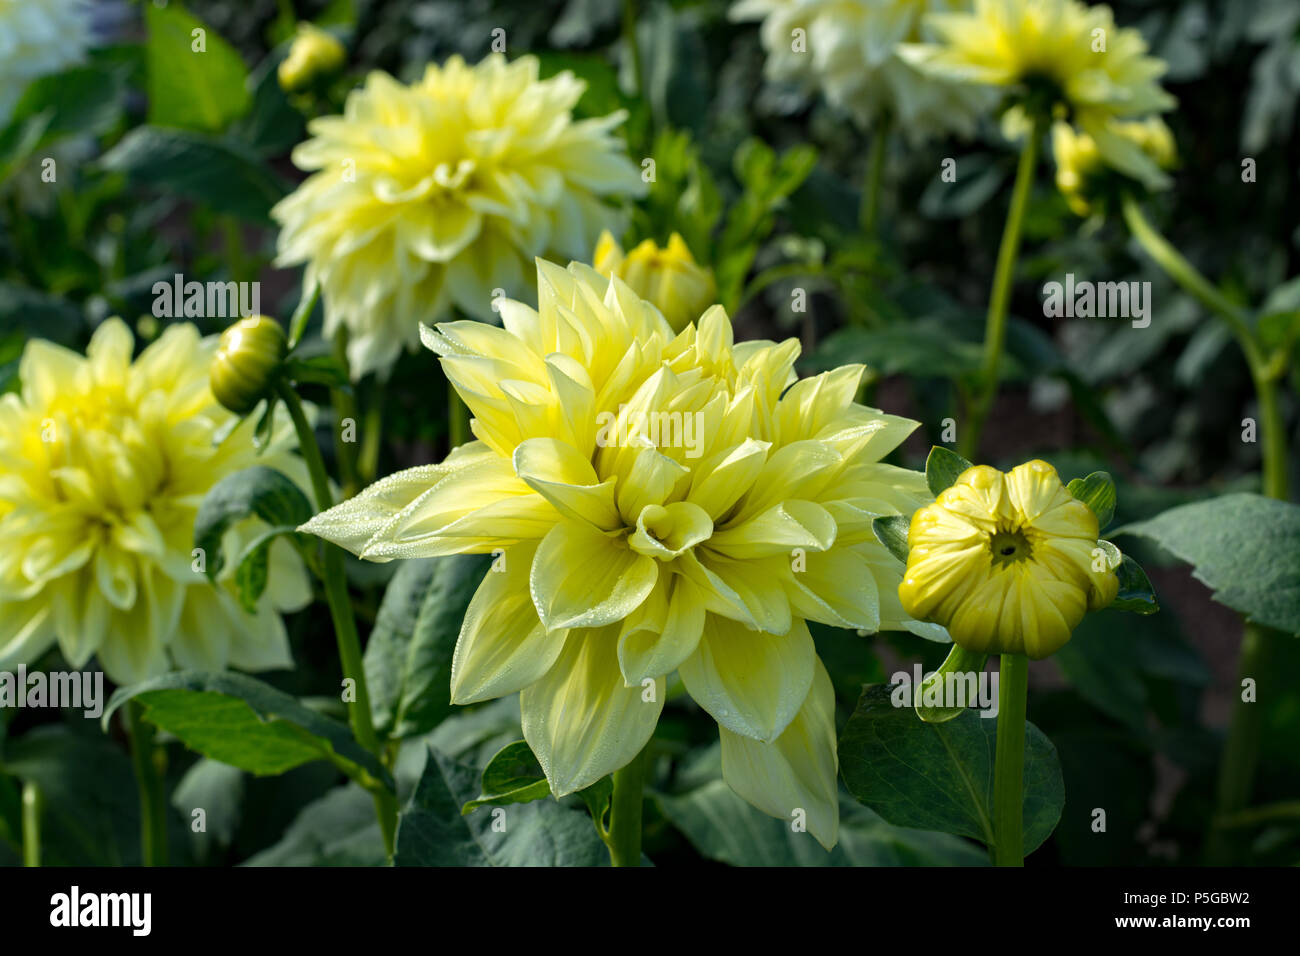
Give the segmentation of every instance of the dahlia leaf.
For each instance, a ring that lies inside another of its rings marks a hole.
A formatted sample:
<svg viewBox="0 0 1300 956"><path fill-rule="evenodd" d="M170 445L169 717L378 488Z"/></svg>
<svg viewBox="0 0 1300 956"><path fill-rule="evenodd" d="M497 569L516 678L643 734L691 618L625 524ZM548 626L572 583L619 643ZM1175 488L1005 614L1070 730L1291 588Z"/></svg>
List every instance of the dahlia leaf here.
<svg viewBox="0 0 1300 956"><path fill-rule="evenodd" d="M495 754L483 772L480 796L464 804L461 815L467 815L479 807L487 805L496 806L525 803L551 796L551 790L540 764L525 741L520 740L507 745Z"/></svg>
<svg viewBox="0 0 1300 956"><path fill-rule="evenodd" d="M1194 576L1212 589L1214 599L1242 614L1248 621L1295 635L1300 634L1300 506L1251 493L1237 493L1172 508L1149 520L1123 526L1113 534L1129 533L1148 539L1177 558L1194 566Z"/></svg>
<svg viewBox="0 0 1300 956"><path fill-rule="evenodd" d="M958 717L968 708L964 706L960 707L931 706L923 703L928 688L940 682L947 682L949 675L959 676L968 674L977 675L984 670L988 655L971 651L954 644L947 657L937 670L925 676L920 687L913 692L913 708L920 719L929 723L943 723Z"/></svg>
<svg viewBox="0 0 1300 956"><path fill-rule="evenodd" d="M851 794L892 824L964 835L992 845L993 769L997 722L970 709L943 724L919 721L911 707L893 705L891 685L867 686L839 739L840 772ZM1024 847L1027 855L1048 839L1060 819L1065 797L1061 768L1054 745L1033 724L1027 724L1024 775Z"/></svg>
<svg viewBox="0 0 1300 956"><path fill-rule="evenodd" d="M301 809L277 842L244 861L245 866L387 866L383 842L375 812L373 795L353 782L330 790Z"/></svg>
<svg viewBox="0 0 1300 956"><path fill-rule="evenodd" d="M925 470L927 484L931 493L936 497L949 487L953 485L961 474L972 466L971 462L946 447L937 445L932 447L926 461Z"/></svg>
<svg viewBox="0 0 1300 956"><path fill-rule="evenodd" d="M264 466L255 466L227 476L210 489L200 505L194 528L195 547L204 554L206 574L213 581L223 567L222 538L231 525L253 515L274 527L285 526L296 528L312 517L313 509L302 491L283 473Z"/></svg>
<svg viewBox="0 0 1300 956"><path fill-rule="evenodd" d="M424 734L435 727L451 710L450 679L453 653L467 608L490 562L479 554L403 561L388 585L363 660L376 730L395 739Z"/></svg>
<svg viewBox="0 0 1300 956"><path fill-rule="evenodd" d="M1117 501L1116 488L1111 476L1107 472L1099 471L1090 474L1084 478L1071 480L1067 485L1067 489L1073 497L1087 505L1097 517L1099 529L1103 529L1112 521Z"/></svg>
<svg viewBox="0 0 1300 956"><path fill-rule="evenodd" d="M911 519L902 515L889 515L875 518L872 523L872 528L876 537L894 557L905 563L909 554L908 533Z"/></svg>
<svg viewBox="0 0 1300 956"><path fill-rule="evenodd" d="M269 556L271 546L277 538L285 536L301 550L305 550L306 537L296 533L294 525L282 525L265 532L253 540L240 556L235 575L236 590L241 606L250 614L257 613L257 605L267 586L269 574Z"/></svg>
<svg viewBox="0 0 1300 956"><path fill-rule="evenodd" d="M1128 555L1123 555L1122 560L1116 572L1119 579L1119 589L1116 597L1109 607L1120 610L1146 615L1153 614L1160 609L1152 587L1146 574L1139 564Z"/></svg>
<svg viewBox="0 0 1300 956"><path fill-rule="evenodd" d="M161 125L216 132L246 111L249 104L246 68L238 53L214 30L178 6L161 7L151 4L144 9L149 36L145 51L148 70L149 122Z"/></svg>
<svg viewBox="0 0 1300 956"><path fill-rule="evenodd" d="M585 811L550 800L538 800L522 805L481 809L464 816L461 809L477 795L480 775L473 769L429 747L423 773L399 820L394 864L398 866L608 866L608 851L587 819Z"/></svg>
<svg viewBox="0 0 1300 956"><path fill-rule="evenodd" d="M839 841L829 854L807 833L793 830L789 821L771 817L746 802L719 779L679 795L660 795L655 798L665 817L703 857L734 866L749 867L822 866L986 866L988 857L969 842L949 834L894 826L869 809L845 797L841 799Z"/></svg>
<svg viewBox="0 0 1300 956"><path fill-rule="evenodd" d="M393 787L392 777L378 759L359 745L347 726L303 705L299 700L254 678L231 672L177 671L117 690L106 706L101 721L106 728L114 711L132 699L143 705L145 720L179 738L190 750L258 775L275 775L314 760L327 760L353 779L369 787Z"/></svg>

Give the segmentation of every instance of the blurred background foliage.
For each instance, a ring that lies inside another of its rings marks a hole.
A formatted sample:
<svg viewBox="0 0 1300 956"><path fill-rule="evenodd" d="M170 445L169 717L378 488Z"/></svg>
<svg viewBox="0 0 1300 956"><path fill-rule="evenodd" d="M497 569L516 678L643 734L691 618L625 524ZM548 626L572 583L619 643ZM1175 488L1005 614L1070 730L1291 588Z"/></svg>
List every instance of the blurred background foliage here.
<svg viewBox="0 0 1300 956"><path fill-rule="evenodd" d="M633 25L621 0L336 0L321 2L187 0L186 10L211 28L207 50L232 80L216 87L158 60L150 36L190 27L183 10L117 2L96 4L99 42L86 65L33 84L0 137L0 390L15 389L22 345L35 335L81 349L106 316L126 316L143 342L159 334L151 286L173 276L262 281L262 309L285 320L299 301L298 273L275 270L270 207L299 177L287 155L304 134L304 117L274 78L296 16L335 30L349 43L351 81L376 68L408 80L454 52L477 61L503 27L509 53L537 53L547 74L569 68L589 83L578 112L593 116L624 108L630 155L655 159L656 183L631 218L625 242L680 231L699 259L712 265L739 338L799 336L805 372L859 360L871 369L869 400L923 422L899 461L917 468L955 408L952 382L978 367L985 304L1017 155L992 124L972 140L890 145L878 237L862 235L857 212L870 138L819 101L762 81L763 55L754 26L729 22L724 2L646 1ZM1258 488L1258 445L1242 441L1242 419L1255 416L1249 371L1227 332L1136 249L1119 223L1083 223L1065 207L1044 161L1030 203L1012 313L1006 380L987 429L984 460L1001 466L1043 455L1068 478L1106 467L1117 478L1121 524L1215 493ZM1108 611L1089 617L1059 656L1034 667L1030 717L1059 748L1068 801L1059 829L1029 865L1197 863L1202 848L1241 624L1181 567L1157 568L1158 555L1138 550L1166 610L1151 618ZM1174 188L1150 204L1149 214L1229 296L1254 305L1300 270L1300 5L1293 0L1122 0L1113 4L1119 24L1139 27L1170 68L1166 83L1180 105L1169 117L1181 158ZM817 857L719 783L713 724L679 696L664 709L645 852L658 863L982 863L983 857L960 839L891 826L852 801L845 803L844 842L829 858ZM381 863L370 798L322 763L259 779L172 747L173 853L179 863ZM4 710L0 731L0 862L16 861L17 776L41 780L51 808L49 863L136 862L134 787L125 750L89 720ZM380 473L441 458L447 443L443 392L426 388L430 356L404 355L386 386ZM461 765L480 769L500 746L518 738L517 701L456 710L407 738L397 779L409 794L430 743ZM945 649L899 633L869 638L818 628L818 649L835 679L842 727L862 685L941 658ZM1070 271L1080 278L1150 281L1154 314L1148 329L1120 320L1043 318L1040 287ZM1267 700L1257 803L1274 803L1300 792L1300 692ZM319 604L290 621L297 670L270 678L277 686L339 712L329 621ZM1295 863L1300 849L1300 818L1245 822L1236 841L1242 856L1259 863ZM364 623L374 624L390 567L351 563ZM1300 644L1281 642L1272 669L1300 671ZM635 36L647 89L635 97L628 37ZM190 833L184 823L191 806L209 807L208 833ZM1297 380L1284 390L1284 417L1295 442ZM40 159L57 159L58 189L40 188ZM1108 833L1091 832L1093 807L1108 810ZM956 182L939 179L946 158L956 159ZM577 813L567 800L536 814ZM799 289L809 296L806 313L790 307ZM1255 183L1241 181L1245 159L1254 160ZM206 332L219 332L222 320L197 320Z"/></svg>

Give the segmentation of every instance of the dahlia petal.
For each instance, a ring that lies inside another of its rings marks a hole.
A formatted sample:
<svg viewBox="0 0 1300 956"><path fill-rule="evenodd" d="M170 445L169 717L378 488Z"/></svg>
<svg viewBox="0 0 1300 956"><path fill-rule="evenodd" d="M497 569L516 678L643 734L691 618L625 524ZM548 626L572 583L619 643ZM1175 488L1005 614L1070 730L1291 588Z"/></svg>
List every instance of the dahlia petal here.
<svg viewBox="0 0 1300 956"><path fill-rule="evenodd" d="M623 766L639 754L652 735L664 704L665 685L661 677L649 686L626 687L617 660L617 628L609 627L571 631L559 658L545 676L522 690L520 700L523 736L538 759L556 798L582 789Z"/></svg>
<svg viewBox="0 0 1300 956"><path fill-rule="evenodd" d="M743 625L712 614L706 620L698 649L679 666L679 673L690 696L722 726L739 735L770 743L781 735L800 710L812 682L816 657L813 641L803 620L795 620L787 634L776 635L746 629Z"/></svg>
<svg viewBox="0 0 1300 956"><path fill-rule="evenodd" d="M650 594L659 577L658 562L653 558L638 554L584 523L562 519L543 537L531 566L530 589L539 616L547 629L600 627L620 620L636 609Z"/></svg>
<svg viewBox="0 0 1300 956"><path fill-rule="evenodd" d="M563 629L547 631L539 619L528 590L528 581L536 544L524 543L504 551L480 584L466 611L453 656L451 675L452 702L466 704L514 693L542 678L557 660L563 648L568 631Z"/></svg>
<svg viewBox="0 0 1300 956"><path fill-rule="evenodd" d="M833 848L838 838L838 763L835 721L835 698L832 683L821 660L815 658L814 674L810 689L796 716L775 741L764 742L734 733L725 726L720 727L723 778L740 796L767 814L792 823L801 810L807 829L827 851Z"/></svg>

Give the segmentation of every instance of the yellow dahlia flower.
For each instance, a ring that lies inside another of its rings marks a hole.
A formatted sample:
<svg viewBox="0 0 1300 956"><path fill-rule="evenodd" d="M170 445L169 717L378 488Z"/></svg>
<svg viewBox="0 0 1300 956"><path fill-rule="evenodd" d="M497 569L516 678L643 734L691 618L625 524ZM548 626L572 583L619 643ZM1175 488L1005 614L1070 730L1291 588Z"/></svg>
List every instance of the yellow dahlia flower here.
<svg viewBox="0 0 1300 956"><path fill-rule="evenodd" d="M975 652L1024 654L1036 659L1049 656L1065 644L1086 612L1110 605L1119 590L1114 561L1098 545L1098 520L1089 507L1069 494L1051 464L1035 459L1004 474L986 465L969 468L930 505L914 512L908 533L909 554L904 579L897 592L905 610L914 616L946 625L954 643Z"/></svg>
<svg viewBox="0 0 1300 956"><path fill-rule="evenodd" d="M1077 132L1065 122L1053 124L1052 141L1057 170L1056 183L1072 210L1081 217L1090 215L1096 203L1113 185L1114 174L1091 136ZM1176 150L1172 134L1164 122L1157 117L1150 117L1144 120L1127 122L1114 121L1110 126L1120 139L1154 164L1156 178L1147 177L1142 184L1149 189L1166 188L1171 182L1162 170L1173 166L1176 160Z"/></svg>
<svg viewBox="0 0 1300 956"><path fill-rule="evenodd" d="M311 597L303 564L286 542L272 544L269 586L253 616L243 611L229 586L235 563L230 561L216 587L205 575L194 549L193 528L198 507L209 487L228 474L257 463L280 469L303 485L307 480L286 421L259 457L252 443L253 421L248 419L217 445L213 436L235 417L217 405L208 387L208 366L217 341L201 340L193 325L172 325L133 362L133 338L122 321L112 318L98 327L85 356L40 339L29 342L20 361L21 392L0 396L0 669L32 661L57 641L66 659L80 669L96 654L105 673L117 683L132 683L174 667L214 670L231 666L252 670L291 666L286 636L278 611L301 608ZM252 520L228 532L227 552L239 550L258 531Z"/></svg>
<svg viewBox="0 0 1300 956"><path fill-rule="evenodd" d="M289 93L307 88L320 79L336 72L342 67L346 59L346 51L341 42L333 35L309 23L300 23L287 55L278 67L277 78L281 87Z"/></svg>
<svg viewBox="0 0 1300 956"><path fill-rule="evenodd" d="M663 314L673 331L679 331L702 314L715 301L716 285L712 271L697 265L684 240L674 231L665 247L661 248L651 239L646 239L626 254L610 233L606 230L601 235L594 252L594 268L603 275L615 274L628 284L637 295L655 305Z"/></svg>
<svg viewBox="0 0 1300 956"><path fill-rule="evenodd" d="M797 341L733 343L730 321L718 305L675 336L661 314L622 282L575 263L565 269L539 260L539 309L508 300L500 309L504 328L463 320L424 330L424 340L472 412L476 440L458 448L443 462L396 473L302 527L371 560L474 552L499 554L468 608L454 655L451 679L453 701L468 703L520 692L524 733L557 796L585 788L630 761L649 740L663 706L666 676L677 670L690 696L720 723L724 777L737 792L767 812L787 818L802 809L810 832L826 846L835 844L838 824L833 694L805 621L860 629L903 628L943 641L943 629L908 618L895 597L903 566L875 540L871 521L878 515L909 513L929 497L923 475L881 462L917 424L853 403L862 367L850 366L796 382Z"/></svg>
<svg viewBox="0 0 1300 956"><path fill-rule="evenodd" d="M766 56L765 73L769 80L822 91L832 106L850 115L862 128L868 128L884 114L895 118L901 130L914 141L951 131L971 135L978 117L993 107L993 96L985 89L950 81L927 72L900 56L900 43L934 39L923 18L927 12L969 9L969 0L740 0L729 11L732 20L762 20L760 35Z"/></svg>
<svg viewBox="0 0 1300 956"><path fill-rule="evenodd" d="M1162 60L1147 55L1148 45L1138 30L1117 27L1110 7L1086 5L1075 0L975 0L971 12L931 14L927 20L939 37L938 42L911 46L903 55L934 73L958 81L1011 89L1019 101L1004 117L1004 128L1015 137L1026 128L1026 112L1038 112L1072 123L1093 138L1108 163L1140 179L1155 174L1148 159L1134 153L1108 125L1115 117L1130 118L1173 108L1175 101L1157 82L1168 68Z"/></svg>
<svg viewBox="0 0 1300 956"><path fill-rule="evenodd" d="M645 186L612 130L626 117L621 111L599 119L574 120L571 112L586 86L568 71L540 81L538 59L527 55L511 63L494 54L471 68L458 57L428 67L423 79L408 87L379 71L370 74L364 86L350 94L343 115L313 119L307 128L314 136L293 150L294 164L314 173L271 211L282 228L278 242L278 265L307 264L305 284L319 283L324 295L326 335L345 324L351 332L349 355L354 376L388 367L403 347L416 347L419 325L446 317L453 306L476 318L493 319L494 289L515 296L531 290L531 260L539 255L568 259L587 256L599 232L616 217L606 201L639 194Z"/></svg>
<svg viewBox="0 0 1300 956"><path fill-rule="evenodd" d="M0 128L6 124L28 83L41 77L56 73L81 61L91 39L91 12L88 0L0 0Z"/></svg>

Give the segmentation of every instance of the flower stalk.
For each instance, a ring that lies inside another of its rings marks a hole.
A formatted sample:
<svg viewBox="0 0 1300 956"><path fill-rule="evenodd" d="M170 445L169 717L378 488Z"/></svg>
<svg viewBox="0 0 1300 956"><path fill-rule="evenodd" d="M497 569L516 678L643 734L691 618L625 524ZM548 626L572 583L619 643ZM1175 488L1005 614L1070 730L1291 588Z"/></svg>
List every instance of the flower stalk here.
<svg viewBox="0 0 1300 956"><path fill-rule="evenodd" d="M1021 152L1011 200L1000 245L988 309L981 367L969 410L968 421L959 440L959 453L972 460L977 456L982 430L997 390L1000 361L1005 342L1010 293L1020 246L1021 230L1034 176L1043 125L1039 118L1032 123Z"/></svg>
<svg viewBox="0 0 1300 956"><path fill-rule="evenodd" d="M134 771L139 792L141 839L141 863L145 867L165 866L167 861L166 805L164 783L156 760L154 728L143 719L144 706L133 699L125 712L125 720L131 749Z"/></svg>
<svg viewBox="0 0 1300 956"><path fill-rule="evenodd" d="M1147 219L1133 195L1125 195L1121 205L1128 229L1152 259L1175 281L1226 324L1238 342L1250 370L1258 405L1263 495L1280 500L1289 500L1286 435L1279 402L1279 382L1286 370L1285 354L1267 356L1247 323L1245 311L1222 294ZM1250 801L1258 761L1261 715L1256 704L1236 698L1219 769L1216 816L1207 846L1207 858L1212 863L1228 862L1233 852L1220 820L1244 809ZM1238 669L1241 678L1259 679L1264 674L1274 634L1270 630L1248 622L1244 628Z"/></svg>
<svg viewBox="0 0 1300 956"><path fill-rule="evenodd" d="M876 231L885 164L892 131L892 123L889 115L884 115L878 121L871 145L859 213L860 228L865 235L873 236Z"/></svg>
<svg viewBox="0 0 1300 956"><path fill-rule="evenodd" d="M355 692L348 705L350 726L359 743L369 751L382 757L382 747L373 724L359 638L344 573L343 552L335 545L321 540L320 545L323 583L334 629L344 677L351 682ZM282 379L275 387L289 412L298 436L300 448L308 467L318 508L323 512L334 505L324 464L312 429L305 415L301 401L290 385ZM386 850L390 858L393 854L396 825L396 804L394 796L381 786L372 790Z"/></svg>
<svg viewBox="0 0 1300 956"><path fill-rule="evenodd" d="M38 784L29 780L23 784L21 802L22 854L24 867L39 867L41 863L41 816L43 809L43 795Z"/></svg>
<svg viewBox="0 0 1300 956"><path fill-rule="evenodd" d="M1023 774L1027 696L1028 658L1021 654L1002 654L1000 660L999 694L994 777L994 843L991 849L992 862L997 866L1020 867L1024 862L1023 823Z"/></svg>
<svg viewBox="0 0 1300 956"><path fill-rule="evenodd" d="M629 763L613 774L613 787L608 844L612 865L616 867L640 867L641 859L643 794L648 764L649 744L644 750Z"/></svg>

